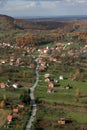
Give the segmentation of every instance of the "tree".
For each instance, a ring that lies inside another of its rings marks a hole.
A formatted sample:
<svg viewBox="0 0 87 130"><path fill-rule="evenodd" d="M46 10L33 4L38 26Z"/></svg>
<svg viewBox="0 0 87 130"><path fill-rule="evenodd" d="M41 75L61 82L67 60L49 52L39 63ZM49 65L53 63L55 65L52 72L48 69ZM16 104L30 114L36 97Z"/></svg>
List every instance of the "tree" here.
<svg viewBox="0 0 87 130"><path fill-rule="evenodd" d="M6 94L3 95L3 100L6 101L7 97L6 98Z"/></svg>
<svg viewBox="0 0 87 130"><path fill-rule="evenodd" d="M5 104L5 101L3 99L0 103L0 108L4 108Z"/></svg>
<svg viewBox="0 0 87 130"><path fill-rule="evenodd" d="M27 72L25 71L23 71L23 77L26 78L27 76Z"/></svg>
<svg viewBox="0 0 87 130"><path fill-rule="evenodd" d="M75 76L77 81L78 79L79 81L81 74L81 72L79 67L77 68L76 69Z"/></svg>
<svg viewBox="0 0 87 130"><path fill-rule="evenodd" d="M76 97L80 97L81 93L81 91L78 87L76 90Z"/></svg>
<svg viewBox="0 0 87 130"><path fill-rule="evenodd" d="M30 95L28 91L24 91L21 95L20 98L23 103L28 104L30 103Z"/></svg>

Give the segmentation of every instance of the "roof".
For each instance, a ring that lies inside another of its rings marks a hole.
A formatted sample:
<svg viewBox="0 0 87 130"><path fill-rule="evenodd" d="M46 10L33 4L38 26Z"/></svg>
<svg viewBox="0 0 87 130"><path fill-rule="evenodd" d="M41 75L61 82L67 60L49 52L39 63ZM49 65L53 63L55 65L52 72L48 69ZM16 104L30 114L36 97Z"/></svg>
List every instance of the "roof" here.
<svg viewBox="0 0 87 130"><path fill-rule="evenodd" d="M8 121L12 121L12 115L8 115L7 118Z"/></svg>
<svg viewBox="0 0 87 130"><path fill-rule="evenodd" d="M43 76L46 78L50 77L50 74L48 73Z"/></svg>
<svg viewBox="0 0 87 130"><path fill-rule="evenodd" d="M18 109L13 109L13 113L18 113Z"/></svg>
<svg viewBox="0 0 87 130"><path fill-rule="evenodd" d="M53 82L49 82L49 87L53 88L54 87L54 83Z"/></svg>
<svg viewBox="0 0 87 130"><path fill-rule="evenodd" d="M5 88L5 83L1 82L3 83L0 83L0 87L3 88Z"/></svg>
<svg viewBox="0 0 87 130"><path fill-rule="evenodd" d="M18 104L18 107L23 108L24 108L24 104L22 102Z"/></svg>

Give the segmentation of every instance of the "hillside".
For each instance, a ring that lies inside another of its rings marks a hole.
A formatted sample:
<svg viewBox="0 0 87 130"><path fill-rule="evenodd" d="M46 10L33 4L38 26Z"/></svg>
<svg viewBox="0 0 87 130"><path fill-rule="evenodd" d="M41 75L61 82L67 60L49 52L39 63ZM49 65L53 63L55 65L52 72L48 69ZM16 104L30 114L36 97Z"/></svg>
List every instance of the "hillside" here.
<svg viewBox="0 0 87 130"><path fill-rule="evenodd" d="M70 39L77 40L79 39L81 41L86 41L87 23L87 19L77 19L61 20L55 19L55 18L50 20L48 19L21 19L13 18L9 16L4 15L0 15L0 40L1 42L5 41L13 43L14 42L19 41L19 37L22 41L22 43L25 43L26 40L26 43L31 43L31 41L28 40L30 39L32 39L32 42L32 43L40 45L40 44L49 42L53 41L58 40L70 41ZM33 39L32 36L34 36Z"/></svg>
<svg viewBox="0 0 87 130"><path fill-rule="evenodd" d="M5 31L11 29L23 29L21 27L15 24L15 19L9 16L4 15L0 15L0 30Z"/></svg>
<svg viewBox="0 0 87 130"><path fill-rule="evenodd" d="M65 26L71 26L71 23L67 22L63 22L55 21L54 20L50 21L46 20L47 21L43 20L37 20L39 21L35 20L33 21L29 21L22 19L16 19L9 16L4 15L0 15L0 28L4 30L13 29L34 29L47 30L45 29L49 30L61 28L63 29Z"/></svg>

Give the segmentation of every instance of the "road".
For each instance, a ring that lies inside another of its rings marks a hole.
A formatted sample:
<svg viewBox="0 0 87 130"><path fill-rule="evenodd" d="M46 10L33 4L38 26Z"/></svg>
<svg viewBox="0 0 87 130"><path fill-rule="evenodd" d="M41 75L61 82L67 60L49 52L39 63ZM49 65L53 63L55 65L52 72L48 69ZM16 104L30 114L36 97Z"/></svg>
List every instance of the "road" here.
<svg viewBox="0 0 87 130"><path fill-rule="evenodd" d="M36 115L37 107L35 100L34 92L39 80L39 73L38 69L39 67L38 58L35 60L37 64L35 72L36 74L36 80L34 84L30 89L30 95L32 108L32 112L29 120L26 127L26 130L30 130L32 126L34 119Z"/></svg>

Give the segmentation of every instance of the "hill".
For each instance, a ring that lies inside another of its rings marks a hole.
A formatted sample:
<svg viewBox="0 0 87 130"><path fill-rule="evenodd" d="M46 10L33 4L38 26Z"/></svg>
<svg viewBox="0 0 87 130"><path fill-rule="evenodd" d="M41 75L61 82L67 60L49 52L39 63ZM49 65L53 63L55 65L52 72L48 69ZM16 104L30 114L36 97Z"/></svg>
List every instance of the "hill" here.
<svg viewBox="0 0 87 130"><path fill-rule="evenodd" d="M15 24L15 19L12 17L5 15L0 15L0 28L3 32L3 29L5 31L11 29L23 29L21 27Z"/></svg>
<svg viewBox="0 0 87 130"><path fill-rule="evenodd" d="M72 24L69 22L52 20L51 21L47 20L38 20L40 19L36 20L32 20L18 19L13 18L9 16L4 15L0 15L0 28L4 30L15 29L32 29L47 30L52 30L60 28L63 28L68 26L69 27L70 25L70 28Z"/></svg>
<svg viewBox="0 0 87 130"><path fill-rule="evenodd" d="M49 42L58 40L62 41L60 40L66 41L70 41L70 39L84 41L87 39L86 37L87 23L87 19L80 19L76 18L72 19L59 19L59 20L54 18L50 19L44 19L46 18L40 19L21 19L13 18L9 16L4 15L0 15L0 41L2 42L4 41L13 43L14 42L19 41L20 38L24 44L26 40L29 44L29 40L26 39L32 39L32 43L39 44L40 46L40 44ZM33 40L32 37L32 36L34 36Z"/></svg>

